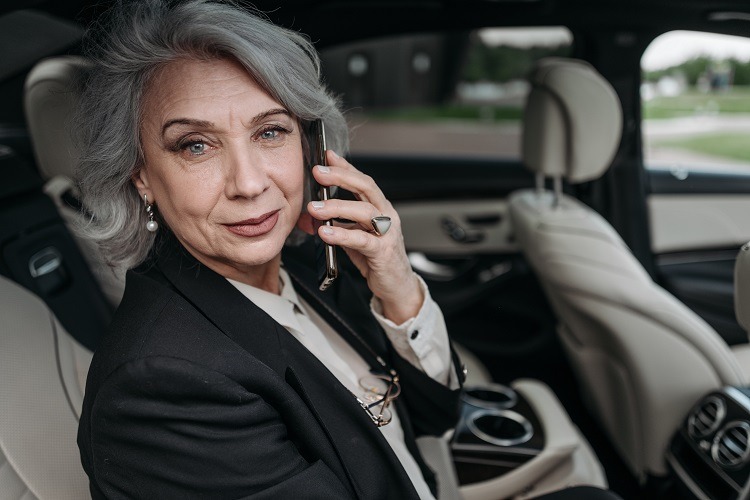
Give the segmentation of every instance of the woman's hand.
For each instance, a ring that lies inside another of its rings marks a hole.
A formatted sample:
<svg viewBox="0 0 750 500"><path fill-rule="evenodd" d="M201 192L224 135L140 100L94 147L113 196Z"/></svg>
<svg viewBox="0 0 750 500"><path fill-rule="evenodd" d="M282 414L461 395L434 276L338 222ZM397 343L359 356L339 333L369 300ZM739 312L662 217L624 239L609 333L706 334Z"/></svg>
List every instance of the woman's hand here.
<svg viewBox="0 0 750 500"><path fill-rule="evenodd" d="M343 248L366 280L369 288L382 303L384 316L395 323L400 324L412 317L416 316L424 301L422 289L411 267L406 254L399 216L372 178L359 171L347 161L329 149L327 153L328 167L315 166L312 172L318 183L325 186L338 186L351 192L357 197L358 201L332 199L325 202L312 201L307 207L308 213L314 218L322 221L337 218L346 219L355 222L347 225L336 222L334 227L321 225L317 232L324 242ZM380 237L373 232L371 219L382 214L391 218L391 228Z"/></svg>

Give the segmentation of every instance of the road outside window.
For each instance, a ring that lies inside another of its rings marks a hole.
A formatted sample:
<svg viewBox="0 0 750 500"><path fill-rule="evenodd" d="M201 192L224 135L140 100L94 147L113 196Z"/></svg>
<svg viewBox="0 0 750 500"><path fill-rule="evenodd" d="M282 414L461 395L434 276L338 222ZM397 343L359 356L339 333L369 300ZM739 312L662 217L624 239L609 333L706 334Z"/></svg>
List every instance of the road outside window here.
<svg viewBox="0 0 750 500"><path fill-rule="evenodd" d="M675 31L663 35L654 40L642 57L643 82L641 89L643 121L644 162L647 168L670 169L677 175L688 170L750 171L750 38L697 32Z"/></svg>

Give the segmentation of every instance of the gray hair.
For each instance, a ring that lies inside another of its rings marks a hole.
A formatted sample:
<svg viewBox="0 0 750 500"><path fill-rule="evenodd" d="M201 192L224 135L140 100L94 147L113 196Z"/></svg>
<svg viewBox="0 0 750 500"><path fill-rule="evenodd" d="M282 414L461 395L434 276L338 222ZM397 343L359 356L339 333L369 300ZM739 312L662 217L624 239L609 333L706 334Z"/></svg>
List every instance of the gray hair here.
<svg viewBox="0 0 750 500"><path fill-rule="evenodd" d="M97 243L110 264L115 267L134 267L146 259L154 243L154 235L145 229L147 218L144 202L130 179L144 163L140 139L140 126L143 109L144 89L157 70L170 62L181 59L209 59L231 57L243 65L260 86L302 122L322 119L326 126L328 147L344 155L348 150L348 130L337 101L321 83L319 58L311 42L301 34L272 24L258 12L250 11L228 0L190 0L180 3L163 0L141 0L118 3L108 14L106 20L91 27L84 42L85 53L95 64L84 86L81 105L75 118L75 131L79 135L81 154L78 176L83 203L90 216L80 230ZM308 144L303 133L303 147L306 165L311 163Z"/></svg>

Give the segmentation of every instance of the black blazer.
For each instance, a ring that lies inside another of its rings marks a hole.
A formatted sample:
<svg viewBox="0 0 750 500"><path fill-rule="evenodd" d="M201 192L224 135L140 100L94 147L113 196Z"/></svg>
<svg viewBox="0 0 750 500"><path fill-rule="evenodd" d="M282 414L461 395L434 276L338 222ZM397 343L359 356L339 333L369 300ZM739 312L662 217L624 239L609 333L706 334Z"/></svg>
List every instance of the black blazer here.
<svg viewBox="0 0 750 500"><path fill-rule="evenodd" d="M194 259L173 238L164 237L155 259L127 275L126 291L109 332L95 354L89 371L78 437L83 466L90 478L92 498L212 498L308 498L417 499L413 485L389 445L349 391L297 340L223 278ZM326 293L317 292L314 272L304 264L314 260L309 248L286 250L282 259L298 290L337 330L351 328L399 372L402 392L396 402L408 445L434 492L434 476L422 460L413 438L421 434L441 434L457 422L458 393L432 380L395 353L354 281L345 275Z"/></svg>

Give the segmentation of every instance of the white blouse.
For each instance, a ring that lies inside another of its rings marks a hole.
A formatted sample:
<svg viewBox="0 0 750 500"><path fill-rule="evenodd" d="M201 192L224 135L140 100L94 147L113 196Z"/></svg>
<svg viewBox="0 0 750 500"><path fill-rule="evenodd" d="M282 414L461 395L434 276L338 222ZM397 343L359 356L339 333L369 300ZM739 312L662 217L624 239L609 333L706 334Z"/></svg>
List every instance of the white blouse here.
<svg viewBox="0 0 750 500"><path fill-rule="evenodd" d="M240 292L285 328L328 368L335 377L350 391L358 397L364 395L358 380L370 373L369 365L314 309L297 295L286 271L282 268L280 272L280 296L261 289L228 279ZM383 328L397 352L403 357L435 380L452 388L458 388L457 378L452 366L447 330L441 310L431 297L424 281L418 276L425 298L424 303L416 316L398 325L382 316L382 307L379 300L375 298L370 302L373 315ZM422 475L418 465L406 446L402 427L394 406L390 408L394 417L390 423L379 428L411 479L421 499L435 500Z"/></svg>

